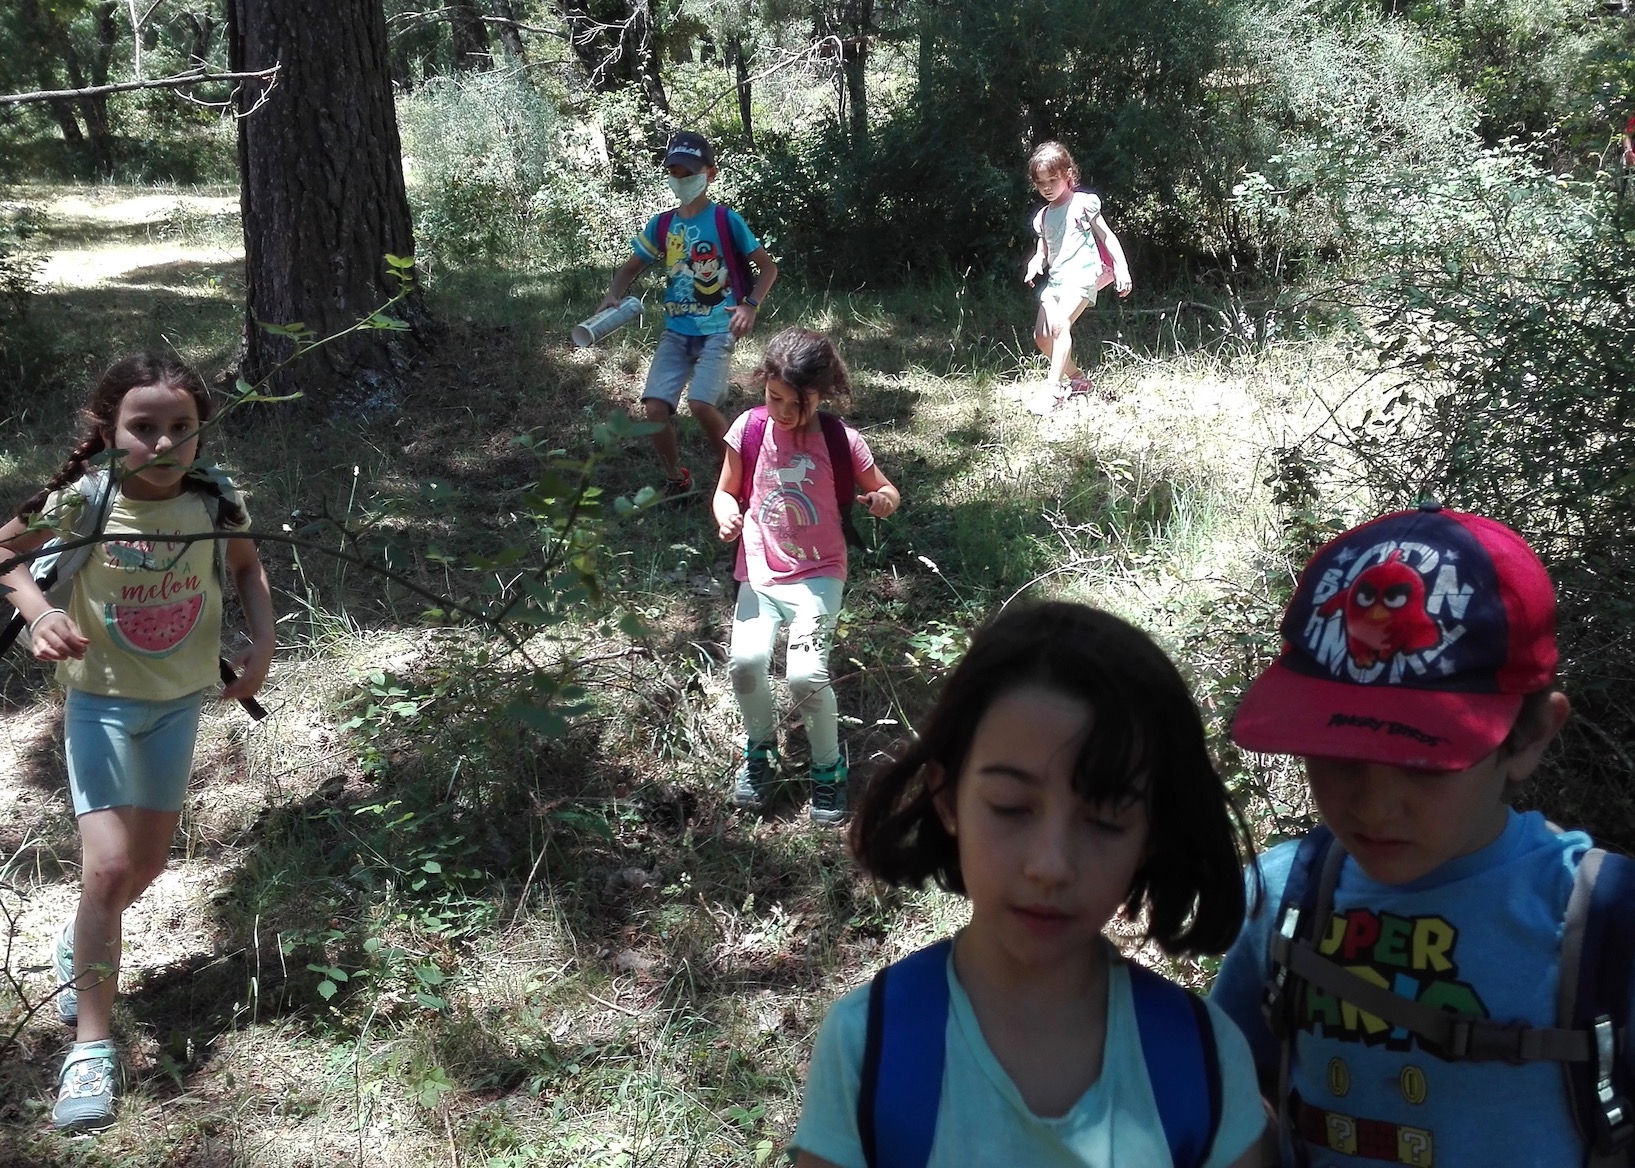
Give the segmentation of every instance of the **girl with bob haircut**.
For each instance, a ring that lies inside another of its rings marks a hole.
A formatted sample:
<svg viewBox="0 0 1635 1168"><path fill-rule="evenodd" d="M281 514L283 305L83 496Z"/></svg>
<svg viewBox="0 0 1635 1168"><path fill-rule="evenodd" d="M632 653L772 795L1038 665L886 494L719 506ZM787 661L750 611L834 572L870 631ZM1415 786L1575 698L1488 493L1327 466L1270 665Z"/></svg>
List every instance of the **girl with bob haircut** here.
<svg viewBox="0 0 1635 1168"><path fill-rule="evenodd" d="M1182 676L1150 637L1114 616L1082 605L1057 602L1004 611L979 630L915 739L876 777L861 800L849 837L862 868L889 885L914 887L930 880L971 900L971 922L954 937L892 966L833 1006L819 1033L795 1144L800 1168L895 1163L878 1150L900 1144L905 1107L880 1103L895 1088L878 1051L896 1041L889 987L914 964L947 987L946 1023L926 1031L942 1044L941 1090L935 1086L926 1167L980 1164L1167 1164L1239 1168L1260 1163L1258 1142L1265 1123L1247 1042L1223 1013L1154 974L1131 966L1101 933L1115 913L1146 921L1146 936L1170 955L1221 953L1235 940L1246 911L1240 859L1250 852L1246 827L1208 756L1202 722ZM1174 1052L1143 1051L1137 995L1181 999L1180 1014L1196 1019L1192 1066L1214 1087L1209 1137L1181 1156L1159 1109L1157 1064L1174 1062Z"/></svg>

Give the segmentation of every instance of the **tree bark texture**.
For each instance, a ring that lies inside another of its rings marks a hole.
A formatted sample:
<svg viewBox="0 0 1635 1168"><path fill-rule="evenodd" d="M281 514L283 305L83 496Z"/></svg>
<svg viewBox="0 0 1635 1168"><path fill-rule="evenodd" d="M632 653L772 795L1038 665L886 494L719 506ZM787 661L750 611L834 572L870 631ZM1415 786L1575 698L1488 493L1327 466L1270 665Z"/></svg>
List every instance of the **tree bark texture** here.
<svg viewBox="0 0 1635 1168"><path fill-rule="evenodd" d="M290 340L263 332L257 322L287 325L299 322L320 338L367 317L398 290L382 257L411 255L414 247L388 63L388 42L381 0L229 0L228 54L234 71L281 65L281 75L259 110L237 122L247 293L242 373L255 382L292 351ZM302 392L313 411L372 409L394 401L414 350L428 335L430 320L417 293L395 309L411 331L365 331L308 355L276 376L271 388L279 392ZM251 84L242 101L247 109L263 95Z"/></svg>

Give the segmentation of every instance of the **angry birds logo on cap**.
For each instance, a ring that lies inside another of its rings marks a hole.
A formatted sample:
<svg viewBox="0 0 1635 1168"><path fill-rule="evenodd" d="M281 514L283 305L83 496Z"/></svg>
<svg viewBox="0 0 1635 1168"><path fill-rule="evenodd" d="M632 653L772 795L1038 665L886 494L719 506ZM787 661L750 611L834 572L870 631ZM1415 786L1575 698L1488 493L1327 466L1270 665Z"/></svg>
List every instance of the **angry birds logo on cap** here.
<svg viewBox="0 0 1635 1168"><path fill-rule="evenodd" d="M1350 542L1313 567L1317 576L1306 592L1307 606L1291 607L1285 634L1324 675L1359 684L1434 684L1456 672L1496 668L1503 663L1505 616L1495 593L1490 563L1473 542L1468 554L1453 542L1385 538L1370 543ZM1297 618L1296 607L1304 607L1304 619ZM1484 635L1468 636L1475 629Z"/></svg>

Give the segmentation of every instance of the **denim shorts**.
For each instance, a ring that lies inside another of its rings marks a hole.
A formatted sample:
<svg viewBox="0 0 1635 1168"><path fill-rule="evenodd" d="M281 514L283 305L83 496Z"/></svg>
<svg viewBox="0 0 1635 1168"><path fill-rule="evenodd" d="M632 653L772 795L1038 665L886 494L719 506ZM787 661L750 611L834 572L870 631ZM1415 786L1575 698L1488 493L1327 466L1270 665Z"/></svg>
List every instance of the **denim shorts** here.
<svg viewBox="0 0 1635 1168"><path fill-rule="evenodd" d="M726 395L735 339L729 332L697 336L679 333L666 329L657 344L647 377L642 400L655 399L665 402L673 411L677 408L683 388L692 385L687 389L689 402L714 406Z"/></svg>
<svg viewBox="0 0 1635 1168"><path fill-rule="evenodd" d="M179 812L184 804L203 698L202 692L163 702L100 695L69 689L65 706L64 731L70 790L76 816L112 807L131 806L164 812Z"/></svg>

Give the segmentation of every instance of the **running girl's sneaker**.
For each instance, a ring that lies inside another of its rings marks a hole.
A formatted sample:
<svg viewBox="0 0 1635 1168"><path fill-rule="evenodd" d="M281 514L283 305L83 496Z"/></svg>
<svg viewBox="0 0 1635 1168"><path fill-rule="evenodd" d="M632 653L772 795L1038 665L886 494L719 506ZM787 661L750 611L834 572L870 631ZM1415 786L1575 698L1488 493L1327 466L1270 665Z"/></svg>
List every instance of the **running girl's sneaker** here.
<svg viewBox="0 0 1635 1168"><path fill-rule="evenodd" d="M814 767L811 772L812 790L809 818L814 823L827 826L841 823L847 815L847 787L848 769L842 760L831 767L823 768Z"/></svg>
<svg viewBox="0 0 1635 1168"><path fill-rule="evenodd" d="M692 492L693 482L689 470L685 467L680 467L679 477L672 479L666 478L663 487L663 492L666 497L674 498L686 495Z"/></svg>
<svg viewBox="0 0 1635 1168"><path fill-rule="evenodd" d="M56 1010L59 1021L68 1026L76 1026L78 1021L77 992L73 984L73 930L74 922L72 917L56 936L53 945L52 965L59 990L55 999Z"/></svg>
<svg viewBox="0 0 1635 1168"><path fill-rule="evenodd" d="M736 806L747 809L760 809L776 782L776 766L777 754L775 742L746 742L744 759L735 777L733 796L733 801Z"/></svg>
<svg viewBox="0 0 1635 1168"><path fill-rule="evenodd" d="M87 1043L75 1043L67 1055L59 1079L59 1094L53 1110L53 1123L56 1128L89 1131L101 1130L112 1125L116 1115L118 1060L112 1041L106 1039Z"/></svg>

